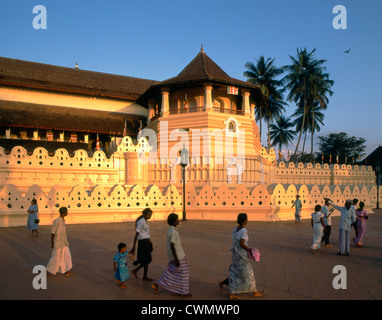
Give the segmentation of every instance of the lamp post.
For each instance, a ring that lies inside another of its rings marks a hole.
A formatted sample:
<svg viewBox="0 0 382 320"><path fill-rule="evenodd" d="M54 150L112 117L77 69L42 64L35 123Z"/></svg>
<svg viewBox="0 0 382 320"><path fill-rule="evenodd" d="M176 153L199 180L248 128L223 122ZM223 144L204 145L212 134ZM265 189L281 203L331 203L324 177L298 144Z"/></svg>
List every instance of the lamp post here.
<svg viewBox="0 0 382 320"><path fill-rule="evenodd" d="M185 174L186 168L188 164L188 159L189 151L186 149L184 144L183 143L183 147L181 150L181 159L182 173L183 191L183 216L182 221L187 221L186 216L186 211L185 207L186 205L185 186Z"/></svg>
<svg viewBox="0 0 382 320"><path fill-rule="evenodd" d="M377 204L376 209L379 209L379 194L380 178L380 162L379 157L377 160L375 172L376 172L377 191Z"/></svg>

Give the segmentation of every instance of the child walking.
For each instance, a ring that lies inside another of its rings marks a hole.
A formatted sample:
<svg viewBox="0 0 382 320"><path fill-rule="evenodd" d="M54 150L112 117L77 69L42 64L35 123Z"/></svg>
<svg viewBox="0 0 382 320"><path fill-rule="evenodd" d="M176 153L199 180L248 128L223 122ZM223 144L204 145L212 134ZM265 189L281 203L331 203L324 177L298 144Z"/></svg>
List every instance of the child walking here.
<svg viewBox="0 0 382 320"><path fill-rule="evenodd" d="M122 288L127 288L127 286L125 283L130 277L127 265L127 245L124 243L119 243L118 246L118 251L119 251L114 257L114 264L115 278L117 282L118 285Z"/></svg>

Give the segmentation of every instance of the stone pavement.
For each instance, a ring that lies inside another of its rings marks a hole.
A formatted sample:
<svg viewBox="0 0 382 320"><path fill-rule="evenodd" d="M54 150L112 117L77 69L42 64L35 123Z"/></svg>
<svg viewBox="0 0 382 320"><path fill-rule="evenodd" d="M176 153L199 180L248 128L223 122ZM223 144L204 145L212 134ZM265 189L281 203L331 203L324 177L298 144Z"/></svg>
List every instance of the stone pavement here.
<svg viewBox="0 0 382 320"><path fill-rule="evenodd" d="M253 263L258 290L266 289L266 295L255 300L359 300L382 300L382 210L376 210L376 213L370 214L364 247L358 248L352 244L349 257L335 255L338 251L338 231L339 217L333 217L331 239L333 247L323 247L321 253L311 254L309 248L312 242L312 230L309 219L299 224L292 222L261 222L249 221L248 225L250 246L258 248L261 254L261 261ZM32 285L33 278L37 275L32 273L33 266L46 264L51 254L50 241L50 226L39 227L40 238L30 238L30 232L24 227L0 228L0 289L0 300L150 300L185 300L160 288L160 295L155 297L150 284L134 278L129 279L127 289L121 289L114 283L113 259L119 242L125 242L131 248L134 235L134 222L110 224L66 225L72 255L74 276L66 278L60 275L48 277L46 290L35 290ZM227 301L228 295L227 287L220 289L217 283L227 277L230 260L231 231L236 226L236 222L218 221L181 221L178 228L190 267L190 288L193 296L186 300ZM152 240L154 244L153 259L149 269L149 276L157 280L167 265L166 240L167 224L163 221L150 221L150 228ZM332 271L337 264L345 266L347 273L347 289L334 290L332 283L337 274ZM243 295L244 300L253 300L250 295ZM130 262L129 271L134 267Z"/></svg>

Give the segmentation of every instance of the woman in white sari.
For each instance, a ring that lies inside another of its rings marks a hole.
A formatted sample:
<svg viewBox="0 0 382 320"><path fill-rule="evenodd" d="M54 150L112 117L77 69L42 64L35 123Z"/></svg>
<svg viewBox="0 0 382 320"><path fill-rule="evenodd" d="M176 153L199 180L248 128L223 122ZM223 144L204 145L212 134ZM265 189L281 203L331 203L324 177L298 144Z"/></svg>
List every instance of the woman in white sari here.
<svg viewBox="0 0 382 320"><path fill-rule="evenodd" d="M326 228L323 220L324 216L320 209L322 209L320 205L316 205L315 208L315 212L311 214L312 218L311 222L313 230L313 242L311 247L310 248L312 254L316 251L320 251L321 243L324 231L325 227Z"/></svg>
<svg viewBox="0 0 382 320"><path fill-rule="evenodd" d="M254 297L262 296L265 291L259 292L257 290L253 269L251 264L251 260L248 256L248 251L252 250L248 246L248 232L246 228L248 221L246 213L239 213L237 220L238 225L232 232L232 245L231 249L232 253L232 260L229 275L229 290L230 292L229 299L238 299L242 298L236 294L248 292L252 292Z"/></svg>

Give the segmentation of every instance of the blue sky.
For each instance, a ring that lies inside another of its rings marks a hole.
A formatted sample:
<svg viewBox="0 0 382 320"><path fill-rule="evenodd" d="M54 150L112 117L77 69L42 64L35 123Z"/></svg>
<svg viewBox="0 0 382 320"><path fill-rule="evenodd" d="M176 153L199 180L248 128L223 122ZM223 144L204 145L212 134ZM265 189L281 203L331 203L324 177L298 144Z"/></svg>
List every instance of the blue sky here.
<svg viewBox="0 0 382 320"><path fill-rule="evenodd" d="M327 70L335 83L333 89L334 93L325 112L325 125L316 136L342 131L366 139L366 153L371 153L382 141L382 120L382 1L378 0L230 0L195 0L191 1L177 0L113 0L109 1L35 0L1 1L0 38L0 56L71 67L77 62L81 69L159 80L163 80L177 75L198 53L202 44L207 55L232 77L244 80L245 62L256 60L260 56L275 58L277 67L290 63L290 55L295 56L298 47L316 50L316 58L326 59ZM47 10L47 30L34 30L32 23L35 16L32 12L35 5L44 5ZM337 15L332 12L335 5L344 5L347 11L347 30L335 30L331 22ZM296 106L290 102L286 115L292 115ZM350 54L343 53L351 47Z"/></svg>

